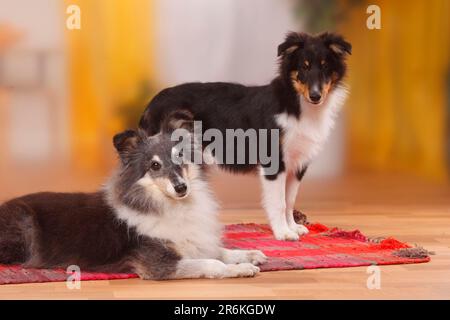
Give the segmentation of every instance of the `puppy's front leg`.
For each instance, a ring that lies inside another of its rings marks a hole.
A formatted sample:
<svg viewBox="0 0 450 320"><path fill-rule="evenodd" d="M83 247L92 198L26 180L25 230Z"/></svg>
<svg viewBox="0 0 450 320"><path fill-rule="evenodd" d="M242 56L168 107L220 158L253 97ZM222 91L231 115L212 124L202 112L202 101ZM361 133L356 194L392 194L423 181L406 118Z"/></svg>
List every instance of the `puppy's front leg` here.
<svg viewBox="0 0 450 320"><path fill-rule="evenodd" d="M287 178L286 189L286 220L289 228L295 232L300 236L307 234L309 231L305 226L296 223L294 219L293 212L294 207L300 181L297 176L299 176L294 174L289 174Z"/></svg>
<svg viewBox="0 0 450 320"><path fill-rule="evenodd" d="M178 263L174 274L169 278L174 279L210 278L224 278L247 277L253 277L259 272L259 268L250 263L226 264L221 261L214 259L181 259Z"/></svg>
<svg viewBox="0 0 450 320"><path fill-rule="evenodd" d="M221 250L221 261L227 264L250 263L257 265L265 263L267 260L267 258L263 252L259 250L234 250L223 248Z"/></svg>
<svg viewBox="0 0 450 320"><path fill-rule="evenodd" d="M280 172L274 177L261 174L261 179L263 195L263 206L265 209L273 232L276 239L281 240L293 240L295 241L299 239L299 235L288 227L286 216L286 199L285 195L286 183L286 172Z"/></svg>

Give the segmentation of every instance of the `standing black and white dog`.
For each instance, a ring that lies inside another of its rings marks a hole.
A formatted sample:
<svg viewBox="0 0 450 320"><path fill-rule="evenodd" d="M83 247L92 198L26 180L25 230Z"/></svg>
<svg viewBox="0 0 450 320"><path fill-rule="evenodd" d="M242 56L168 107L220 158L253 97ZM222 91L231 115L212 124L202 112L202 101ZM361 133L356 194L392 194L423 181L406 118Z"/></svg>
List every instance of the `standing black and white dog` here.
<svg viewBox="0 0 450 320"><path fill-rule="evenodd" d="M177 164L172 159L174 142L170 139L172 118L167 118L161 133L148 137L145 133L128 130L115 136L114 143L120 158L120 165L103 190L93 193L36 193L17 198L0 205L0 264L21 264L27 267L42 268L66 267L76 264L82 271L127 272L137 273L142 279L215 278L254 276L260 269L255 265L265 262L266 256L259 250L231 250L221 247L221 227L217 215L217 206L205 180L202 167L188 162ZM184 123L175 117L175 123Z"/></svg>
<svg viewBox="0 0 450 320"><path fill-rule="evenodd" d="M140 122L140 127L150 134L159 132L161 124L169 113L179 109L189 110L193 114L195 119L202 122L202 130L213 128L220 130L224 135L227 129L280 129L279 165L276 174L268 174L266 168L261 162L240 164L232 163L225 163L220 166L233 172L249 172L258 169L262 172L263 201L275 238L282 240L298 240L300 235L306 234L308 230L304 226L296 224L293 218L293 209L300 181L305 173L309 163L320 150L331 130L337 113L344 102L346 95L346 90L342 84L346 71L346 56L351 53L351 45L342 36L331 33L324 33L314 36L303 33L290 32L278 49L280 64L279 74L269 85L252 87L230 83L189 83L165 89L155 96L146 109ZM250 145L246 144L245 150L233 150L242 153L248 153Z"/></svg>

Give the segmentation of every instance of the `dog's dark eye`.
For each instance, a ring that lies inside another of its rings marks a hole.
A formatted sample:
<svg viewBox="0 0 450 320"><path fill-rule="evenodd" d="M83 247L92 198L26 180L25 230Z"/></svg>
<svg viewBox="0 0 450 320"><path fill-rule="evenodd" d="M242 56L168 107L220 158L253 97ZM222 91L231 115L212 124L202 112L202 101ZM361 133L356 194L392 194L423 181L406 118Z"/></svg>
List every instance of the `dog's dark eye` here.
<svg viewBox="0 0 450 320"><path fill-rule="evenodd" d="M150 166L151 170L156 171L160 170L161 168L161 164L159 162L153 161L152 161Z"/></svg>

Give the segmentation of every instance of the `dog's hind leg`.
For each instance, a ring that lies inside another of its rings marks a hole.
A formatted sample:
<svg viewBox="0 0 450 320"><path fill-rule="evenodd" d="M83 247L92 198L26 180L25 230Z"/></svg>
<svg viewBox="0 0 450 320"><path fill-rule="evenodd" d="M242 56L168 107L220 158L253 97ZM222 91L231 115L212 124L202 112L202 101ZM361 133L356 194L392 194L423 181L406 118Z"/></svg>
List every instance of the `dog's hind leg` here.
<svg viewBox="0 0 450 320"><path fill-rule="evenodd" d="M234 250L222 248L221 259L224 263L228 264L247 263L251 263L254 265L264 264L267 260L267 258L262 251L258 250Z"/></svg>
<svg viewBox="0 0 450 320"><path fill-rule="evenodd" d="M274 235L277 240L291 240L295 241L299 239L299 235L288 227L286 216L286 172L284 171L279 173L274 177L261 174L261 180L263 195L262 201L268 217Z"/></svg>
<svg viewBox="0 0 450 320"><path fill-rule="evenodd" d="M226 264L221 261L214 259L183 259L178 262L176 272L169 278L174 279L211 278L224 278L247 277L253 277L259 272L259 268L250 263Z"/></svg>
<svg viewBox="0 0 450 320"><path fill-rule="evenodd" d="M34 220L34 215L32 209L22 202L13 200L0 206L0 263L5 264L19 264L26 263L32 260L36 261L38 255L36 234L37 236L36 224Z"/></svg>

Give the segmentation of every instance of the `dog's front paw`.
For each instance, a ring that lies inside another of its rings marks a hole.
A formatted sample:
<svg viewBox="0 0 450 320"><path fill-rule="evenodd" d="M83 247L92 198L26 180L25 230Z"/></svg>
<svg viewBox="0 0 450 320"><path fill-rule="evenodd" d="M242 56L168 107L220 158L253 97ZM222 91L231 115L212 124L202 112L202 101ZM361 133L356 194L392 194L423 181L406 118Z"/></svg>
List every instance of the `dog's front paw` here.
<svg viewBox="0 0 450 320"><path fill-rule="evenodd" d="M259 265L264 263L267 261L267 257L262 251L258 250L249 250L247 253L247 261L253 264L254 265Z"/></svg>
<svg viewBox="0 0 450 320"><path fill-rule="evenodd" d="M223 259L222 259L225 263L230 264L247 263L251 263L257 265L267 262L267 258L264 253L259 250L238 250L224 249Z"/></svg>
<svg viewBox="0 0 450 320"><path fill-rule="evenodd" d="M242 263L238 264L231 264L227 265L226 277L254 277L260 270L258 267L250 263Z"/></svg>
<svg viewBox="0 0 450 320"><path fill-rule="evenodd" d="M299 239L299 234L296 232L295 232L288 228L285 229L279 230L274 230L274 235L277 240L298 241Z"/></svg>
<svg viewBox="0 0 450 320"><path fill-rule="evenodd" d="M309 232L308 228L303 225L298 224L294 224L289 226L291 230L298 234L300 236L302 236L308 234Z"/></svg>

